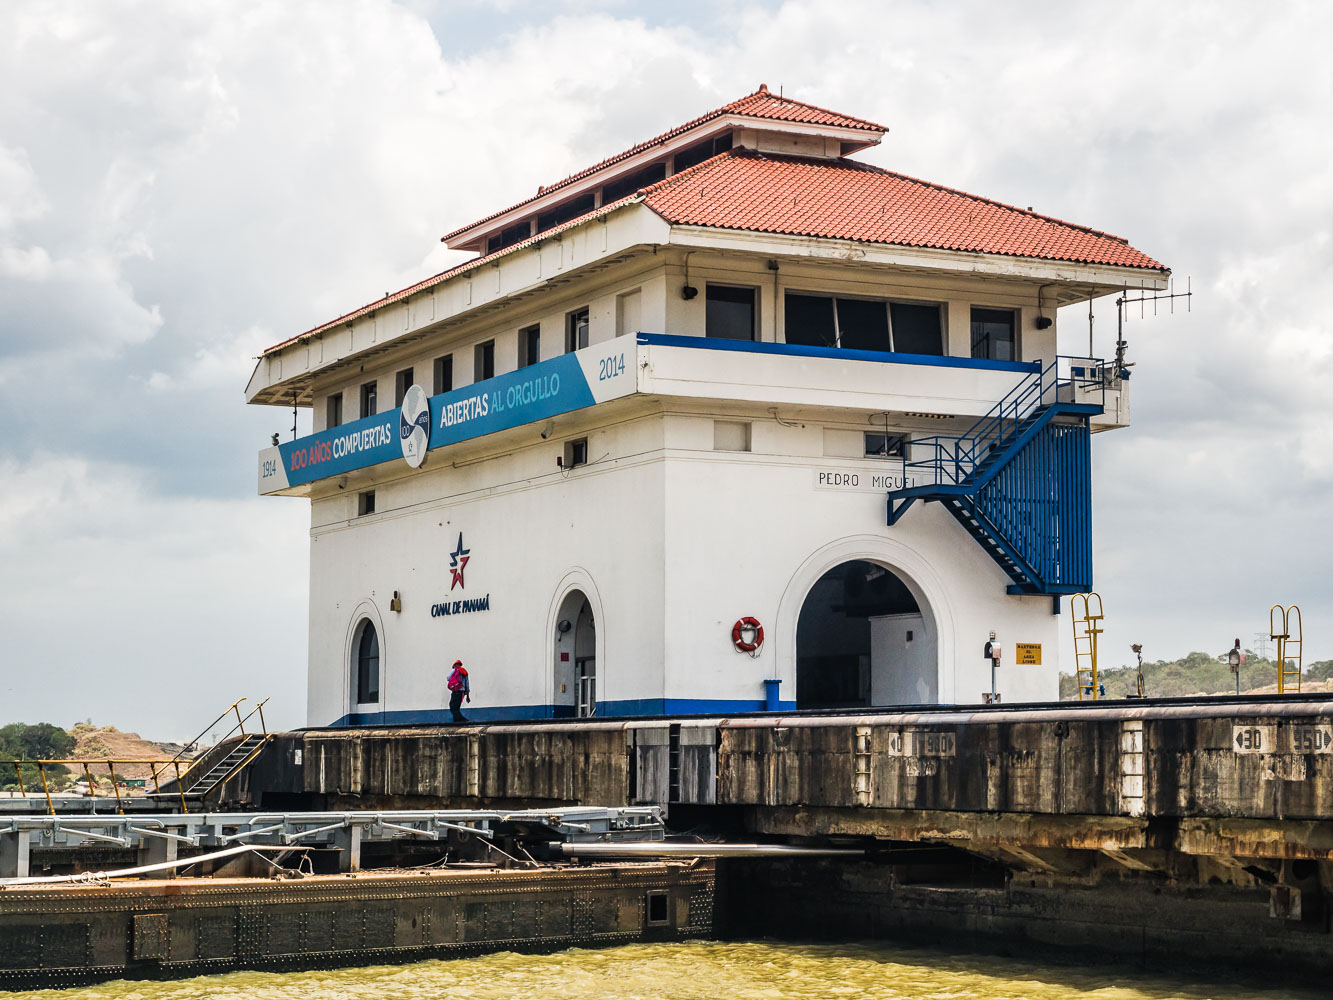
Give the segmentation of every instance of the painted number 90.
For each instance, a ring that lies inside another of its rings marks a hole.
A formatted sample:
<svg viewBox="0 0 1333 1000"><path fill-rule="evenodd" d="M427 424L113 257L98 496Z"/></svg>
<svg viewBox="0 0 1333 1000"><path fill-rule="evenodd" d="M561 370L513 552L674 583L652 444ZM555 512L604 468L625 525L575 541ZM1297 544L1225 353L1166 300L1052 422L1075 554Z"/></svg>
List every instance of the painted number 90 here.
<svg viewBox="0 0 1333 1000"><path fill-rule="evenodd" d="M599 360L599 381L604 381L625 373L624 353L619 355L605 358Z"/></svg>

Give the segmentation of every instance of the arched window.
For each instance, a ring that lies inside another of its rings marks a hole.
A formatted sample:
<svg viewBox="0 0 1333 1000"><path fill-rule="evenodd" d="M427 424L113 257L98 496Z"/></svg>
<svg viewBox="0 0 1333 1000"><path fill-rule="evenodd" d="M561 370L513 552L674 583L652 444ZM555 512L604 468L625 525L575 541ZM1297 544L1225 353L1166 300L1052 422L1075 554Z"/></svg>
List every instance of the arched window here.
<svg viewBox="0 0 1333 1000"><path fill-rule="evenodd" d="M369 619L365 619L355 648L354 667L356 675L357 702L361 704L376 703L379 699L379 665L380 655L378 638L375 626Z"/></svg>

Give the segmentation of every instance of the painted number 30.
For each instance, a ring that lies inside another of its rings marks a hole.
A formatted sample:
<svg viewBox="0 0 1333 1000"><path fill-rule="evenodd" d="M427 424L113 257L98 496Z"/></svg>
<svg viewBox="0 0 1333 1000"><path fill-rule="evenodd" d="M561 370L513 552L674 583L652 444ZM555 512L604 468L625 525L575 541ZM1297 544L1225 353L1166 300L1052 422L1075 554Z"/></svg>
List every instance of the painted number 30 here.
<svg viewBox="0 0 1333 1000"><path fill-rule="evenodd" d="M607 380L624 374L625 370L624 353L620 355L601 359L599 363L599 381Z"/></svg>

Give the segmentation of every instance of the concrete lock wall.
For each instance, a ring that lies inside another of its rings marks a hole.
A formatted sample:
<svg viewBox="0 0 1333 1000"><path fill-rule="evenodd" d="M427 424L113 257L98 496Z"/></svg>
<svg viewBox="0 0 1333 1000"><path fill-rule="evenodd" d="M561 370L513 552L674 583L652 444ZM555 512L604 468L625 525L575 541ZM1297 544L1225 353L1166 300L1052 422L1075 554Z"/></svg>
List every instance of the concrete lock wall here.
<svg viewBox="0 0 1333 1000"><path fill-rule="evenodd" d="M1096 708L1092 713L1043 710L996 716L963 712L867 717L865 721L784 717L663 723L586 721L525 726L482 725L456 730L338 730L280 735L253 767L249 786L270 795L299 796L316 809L358 796L364 809L408 797L445 805L528 800L567 804L620 805L645 802L700 801L755 808L756 821L775 832L814 834L839 832L913 839L913 825L951 824L965 834L990 826L996 836L1024 837L1024 817L1052 817L1047 832L1090 847L1102 831L1119 830L1133 847L1167 846L1192 837L1211 838L1209 852L1316 858L1333 849L1333 837L1319 825L1333 819L1333 703L1267 708ZM1081 835L1057 817L1104 817L1108 822ZM1300 824L1301 836L1260 842L1274 824ZM1237 744L1237 732L1261 734L1253 751ZM679 748L675 775L668 772L672 742Z"/></svg>
<svg viewBox="0 0 1333 1000"><path fill-rule="evenodd" d="M921 870L921 866L843 862L724 862L718 873L726 906L720 922L733 935L828 941L886 939L933 944L962 937L969 949L1048 958L1056 952L1079 966L1119 963L1202 968L1211 980L1227 969L1268 970L1286 985L1309 976L1325 983L1333 955L1325 922L1283 918L1272 911L1272 890L1261 883L1235 884L1221 870L1199 877L1181 872L1131 871L1104 857L1070 873L1015 872L1007 877L959 866Z"/></svg>

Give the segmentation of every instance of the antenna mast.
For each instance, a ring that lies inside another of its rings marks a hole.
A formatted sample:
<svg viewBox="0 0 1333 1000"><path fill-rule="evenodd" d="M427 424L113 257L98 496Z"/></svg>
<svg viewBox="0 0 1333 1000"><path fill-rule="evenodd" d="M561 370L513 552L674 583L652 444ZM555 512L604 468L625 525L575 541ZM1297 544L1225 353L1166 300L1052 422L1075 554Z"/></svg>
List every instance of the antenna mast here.
<svg viewBox="0 0 1333 1000"><path fill-rule="evenodd" d="M1192 279L1187 275L1187 292L1179 293L1174 291L1174 277L1170 281L1167 292L1148 292L1140 287L1137 297L1130 298L1127 286L1123 289L1120 297L1116 301L1118 323L1115 362L1115 372L1118 374L1133 363L1126 361L1127 345L1124 334L1124 326L1127 315L1127 307L1140 304L1140 318L1146 318L1146 303L1153 303L1153 314L1157 315L1159 302L1167 302L1171 313L1174 313L1174 300L1179 299L1185 300L1187 312L1192 310ZM1091 304L1090 302L1089 323L1090 348L1089 353L1091 357Z"/></svg>

